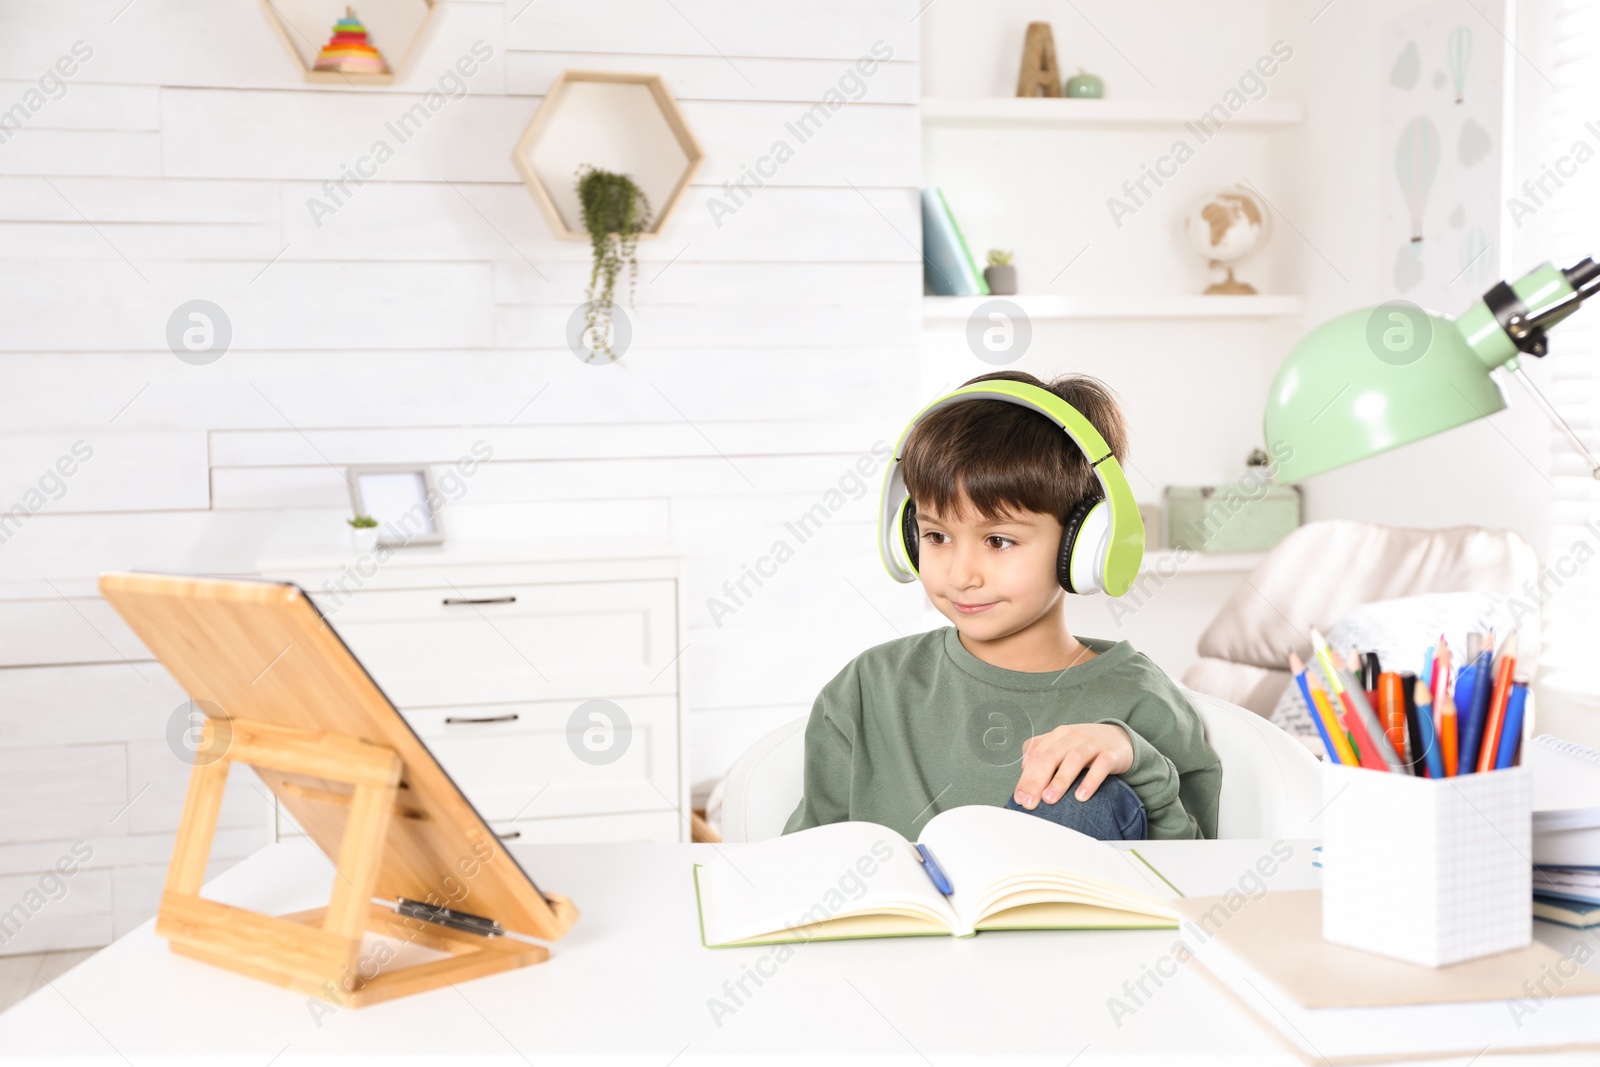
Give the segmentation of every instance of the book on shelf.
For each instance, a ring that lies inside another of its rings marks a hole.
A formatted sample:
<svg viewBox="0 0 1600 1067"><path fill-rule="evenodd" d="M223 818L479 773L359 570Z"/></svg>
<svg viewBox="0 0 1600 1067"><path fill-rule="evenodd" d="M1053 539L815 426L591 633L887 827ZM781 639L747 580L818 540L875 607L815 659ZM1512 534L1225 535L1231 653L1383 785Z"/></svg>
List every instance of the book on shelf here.
<svg viewBox="0 0 1600 1067"><path fill-rule="evenodd" d="M990 290L970 250L941 189L932 186L921 191L925 293L936 296L966 296L989 295Z"/></svg>
<svg viewBox="0 0 1600 1067"><path fill-rule="evenodd" d="M1125 851L1028 813L974 804L947 810L930 819L917 838L944 876L948 895L940 889L912 842L888 827L866 822L839 822L724 851L694 870L702 943L714 947L831 939L931 935L971 936L981 930L1174 928L1178 921L1170 902L1179 895L1134 849Z"/></svg>

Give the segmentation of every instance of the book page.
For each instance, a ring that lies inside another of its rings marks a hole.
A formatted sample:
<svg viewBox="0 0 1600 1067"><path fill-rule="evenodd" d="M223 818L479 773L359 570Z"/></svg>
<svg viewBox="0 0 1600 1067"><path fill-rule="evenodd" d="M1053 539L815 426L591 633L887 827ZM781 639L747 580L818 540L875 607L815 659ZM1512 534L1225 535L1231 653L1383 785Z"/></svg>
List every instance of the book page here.
<svg viewBox="0 0 1600 1067"><path fill-rule="evenodd" d="M948 928L956 924L955 914L924 872L910 844L894 830L869 822L841 822L813 828L754 844L720 846L715 857L700 871L701 909L706 943L715 946L851 916L879 913L917 917Z"/></svg>
<svg viewBox="0 0 1600 1067"><path fill-rule="evenodd" d="M987 805L969 805L944 811L925 824L920 837L950 877L954 891L950 902L965 924L980 926L984 918L1010 906L1034 904L1043 899L1097 905L1121 911L1143 911L1169 920L1174 914L1167 904L1176 894L1135 858L1082 834L1030 814Z"/></svg>

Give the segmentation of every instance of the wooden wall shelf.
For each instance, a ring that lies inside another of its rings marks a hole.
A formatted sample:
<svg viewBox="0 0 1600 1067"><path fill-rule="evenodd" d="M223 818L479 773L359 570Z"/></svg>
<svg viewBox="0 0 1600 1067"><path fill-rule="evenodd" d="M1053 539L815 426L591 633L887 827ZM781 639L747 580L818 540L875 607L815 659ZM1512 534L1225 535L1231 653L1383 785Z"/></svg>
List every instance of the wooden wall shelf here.
<svg viewBox="0 0 1600 1067"><path fill-rule="evenodd" d="M643 237L658 235L677 205L704 155L661 77L657 74L566 70L555 80L511 156L558 238L587 241L575 188L577 168L586 165L631 176L647 197L654 216Z"/></svg>
<svg viewBox="0 0 1600 1067"><path fill-rule="evenodd" d="M1005 299L1017 304L1032 320L1075 319L1224 319L1267 318L1302 314L1303 298L1291 295L1218 296L1192 295L1132 298L1103 298L1049 294L1021 294L1005 297L924 297L924 323L964 322L980 305L995 299Z"/></svg>
<svg viewBox="0 0 1600 1067"><path fill-rule="evenodd" d="M391 85L415 51L432 18L436 0L261 0L261 6L283 45L299 67L306 83L342 85ZM391 70L386 73L320 71L313 68L335 22L349 6L367 27L371 44L379 50Z"/></svg>
<svg viewBox="0 0 1600 1067"><path fill-rule="evenodd" d="M1195 122L1215 102L1191 101L1090 100L1065 98L958 98L924 97L920 103L923 125L1113 128L1157 127L1180 130L1185 123ZM1238 114L1231 116L1222 130L1275 128L1293 125L1304 120L1304 109L1299 103L1272 103L1263 101L1248 103Z"/></svg>

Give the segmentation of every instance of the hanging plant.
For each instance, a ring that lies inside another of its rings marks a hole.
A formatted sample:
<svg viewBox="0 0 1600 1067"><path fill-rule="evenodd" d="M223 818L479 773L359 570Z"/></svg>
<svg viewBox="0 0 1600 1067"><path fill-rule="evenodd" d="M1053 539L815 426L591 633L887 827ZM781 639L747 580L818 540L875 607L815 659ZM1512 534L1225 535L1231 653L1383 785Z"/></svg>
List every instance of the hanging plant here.
<svg viewBox="0 0 1600 1067"><path fill-rule="evenodd" d="M604 355L613 361L611 321L617 279L624 265L628 268L629 302L631 306L637 272L636 247L638 238L650 225L651 209L646 195L629 176L584 165L577 172L576 189L581 208L583 225L591 240L592 268L586 296L586 341L596 356Z"/></svg>

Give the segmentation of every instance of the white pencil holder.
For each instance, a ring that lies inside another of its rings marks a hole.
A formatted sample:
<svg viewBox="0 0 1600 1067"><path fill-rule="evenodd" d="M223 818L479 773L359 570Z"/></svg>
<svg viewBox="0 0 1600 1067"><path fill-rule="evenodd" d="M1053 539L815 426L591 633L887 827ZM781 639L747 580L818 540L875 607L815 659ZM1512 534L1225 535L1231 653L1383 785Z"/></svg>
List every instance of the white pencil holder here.
<svg viewBox="0 0 1600 1067"><path fill-rule="evenodd" d="M1528 773L1523 766L1438 780L1338 765L1324 766L1324 850L1322 931L1324 940L1403 960L1436 967L1526 946L1532 941L1531 892L1531 809Z"/></svg>

